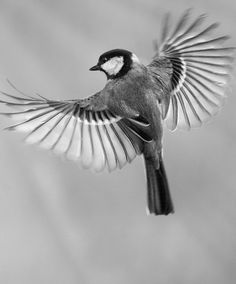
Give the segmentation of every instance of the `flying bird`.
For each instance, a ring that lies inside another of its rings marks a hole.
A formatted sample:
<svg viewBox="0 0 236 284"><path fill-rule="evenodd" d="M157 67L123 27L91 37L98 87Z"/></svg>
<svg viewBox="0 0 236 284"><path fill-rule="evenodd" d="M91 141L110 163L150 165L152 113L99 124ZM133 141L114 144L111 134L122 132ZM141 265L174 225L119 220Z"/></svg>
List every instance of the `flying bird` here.
<svg viewBox="0 0 236 284"><path fill-rule="evenodd" d="M12 94L2 91L0 102L11 108L12 111L1 113L17 122L6 129L27 132L25 141L29 143L36 143L43 147L64 155L68 158L80 162L84 168L89 168L99 172L106 169L110 172L122 168L128 163L132 162L137 155L142 155L145 163L147 182L147 204L149 212L156 215L166 215L174 212L174 208L163 161L163 123L172 131L178 129L188 129L200 126L219 111L225 98L225 93L232 67L234 48L224 45L229 36L214 36L214 31L219 24L204 25L205 15L201 15L192 21L189 9L180 18L175 27L171 28L169 23L170 15L166 16L163 22L160 40L156 47L155 54L150 64L144 66L133 52L123 49L114 49L104 53L99 58L97 64L89 70L94 71L102 71L107 77L106 85L102 90L87 98L66 100L51 100L41 96L28 96L19 91L19 95Z"/></svg>

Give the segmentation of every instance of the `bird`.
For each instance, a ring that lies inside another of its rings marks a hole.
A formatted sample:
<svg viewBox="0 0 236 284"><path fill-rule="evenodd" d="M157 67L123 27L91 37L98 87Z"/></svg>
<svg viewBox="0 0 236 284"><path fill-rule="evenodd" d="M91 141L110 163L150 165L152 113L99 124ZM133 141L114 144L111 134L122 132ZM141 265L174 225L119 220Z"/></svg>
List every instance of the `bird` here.
<svg viewBox="0 0 236 284"><path fill-rule="evenodd" d="M200 126L207 121L219 111L224 103L232 71L235 48L224 44L230 36L217 36L214 31L219 27L219 23L205 24L206 14L192 18L191 10L187 10L179 18L175 25L170 25L171 13L166 14L162 22L161 35L159 41L155 43L154 56L149 64L143 64L135 54L129 50L118 48L107 51L100 56L97 63L89 70L103 72L106 76L107 80L104 88L87 98L66 100L52 100L40 95L27 95L20 91L8 80L9 84L18 94L1 91L0 103L10 108L10 111L0 113L15 121L7 130L14 130L26 133L25 141L31 144L36 144L65 156L70 160L79 161L84 168L99 172L106 170L110 172L123 167L134 160L136 156L142 155L145 164L147 185L147 209L150 214L159 215L167 215L175 212L163 159L163 134L164 124L171 132L180 129L188 130Z"/></svg>

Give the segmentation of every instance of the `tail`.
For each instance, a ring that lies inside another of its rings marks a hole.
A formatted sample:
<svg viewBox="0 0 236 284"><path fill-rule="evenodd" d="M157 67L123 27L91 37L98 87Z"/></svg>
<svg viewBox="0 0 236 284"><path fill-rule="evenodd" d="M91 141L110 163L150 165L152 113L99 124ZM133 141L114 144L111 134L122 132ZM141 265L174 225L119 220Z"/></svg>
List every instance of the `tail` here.
<svg viewBox="0 0 236 284"><path fill-rule="evenodd" d="M150 213L150 214L161 215L167 215L170 213L174 213L174 209L171 197L164 165L162 160L160 158L159 168L157 169L156 170L155 165L152 160L145 157L145 161L147 181L147 195L148 209Z"/></svg>

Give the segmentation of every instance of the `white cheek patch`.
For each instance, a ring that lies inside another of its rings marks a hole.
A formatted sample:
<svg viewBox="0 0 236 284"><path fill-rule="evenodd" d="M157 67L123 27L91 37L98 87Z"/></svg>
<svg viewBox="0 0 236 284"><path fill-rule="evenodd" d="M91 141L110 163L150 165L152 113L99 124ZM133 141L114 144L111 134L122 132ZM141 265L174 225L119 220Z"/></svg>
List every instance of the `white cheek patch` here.
<svg viewBox="0 0 236 284"><path fill-rule="evenodd" d="M104 71L105 71L110 75L116 75L122 68L124 64L124 60L122 56L120 57L114 57L109 60L103 64L101 66Z"/></svg>

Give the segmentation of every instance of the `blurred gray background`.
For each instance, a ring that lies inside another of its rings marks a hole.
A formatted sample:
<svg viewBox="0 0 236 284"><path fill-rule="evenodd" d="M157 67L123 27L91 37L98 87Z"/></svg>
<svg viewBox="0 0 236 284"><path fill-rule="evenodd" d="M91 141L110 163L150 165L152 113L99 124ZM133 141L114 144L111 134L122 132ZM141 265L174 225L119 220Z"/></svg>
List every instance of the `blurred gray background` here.
<svg viewBox="0 0 236 284"><path fill-rule="evenodd" d="M21 134L0 132L0 283L18 284L39 283L128 284L159 283L164 284L235 283L236 279L236 170L235 81L231 85L231 93L220 115L202 128L188 132L165 132L165 162L174 201L176 213L167 217L147 216L145 212L146 200L146 188L143 162L140 157L122 171L96 175L80 169L78 165L64 160L35 146L23 145ZM8 78L23 91L30 94L37 92L47 97L60 99L79 98L91 95L105 85L105 75L87 71L97 60L98 56L109 49L118 47L130 49L146 62L153 56L152 41L158 36L161 19L165 12L171 11L176 19L186 8L193 7L195 16L206 11L209 15L209 21L221 21L220 32L232 35L231 44L236 45L235 25L236 5L234 0L201 0L195 1L145 0L102 0L98 1L60 0L0 0L0 73ZM9 122L1 116L0 127L5 127Z"/></svg>

